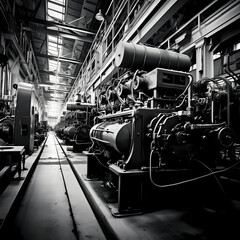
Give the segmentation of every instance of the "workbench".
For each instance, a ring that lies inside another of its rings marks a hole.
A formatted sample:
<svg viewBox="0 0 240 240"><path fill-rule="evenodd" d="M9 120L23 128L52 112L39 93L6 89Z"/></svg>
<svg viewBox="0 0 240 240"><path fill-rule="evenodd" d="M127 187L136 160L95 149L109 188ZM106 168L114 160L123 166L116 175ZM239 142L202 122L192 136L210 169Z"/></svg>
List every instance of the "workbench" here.
<svg viewBox="0 0 240 240"><path fill-rule="evenodd" d="M2 164L3 165L9 166L11 171L12 166L17 165L18 179L21 180L21 161L23 164L23 169L25 169L25 147L23 146L0 146L0 161Z"/></svg>

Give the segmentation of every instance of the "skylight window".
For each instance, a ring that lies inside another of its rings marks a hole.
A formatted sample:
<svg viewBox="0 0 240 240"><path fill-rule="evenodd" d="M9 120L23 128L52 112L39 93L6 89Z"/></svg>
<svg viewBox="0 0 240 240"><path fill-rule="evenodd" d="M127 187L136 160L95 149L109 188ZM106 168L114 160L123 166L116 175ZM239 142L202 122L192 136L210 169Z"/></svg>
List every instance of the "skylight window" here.
<svg viewBox="0 0 240 240"><path fill-rule="evenodd" d="M50 82L55 83L57 83L57 77L53 75L50 75Z"/></svg>
<svg viewBox="0 0 240 240"><path fill-rule="evenodd" d="M56 4L54 4L50 2L48 4L48 9L55 10L55 11L63 13L65 10L65 6L61 6Z"/></svg>
<svg viewBox="0 0 240 240"><path fill-rule="evenodd" d="M52 20L51 17L55 19L53 20L59 20L64 21L65 15L65 0L49 0L47 5L48 7L47 11L48 15L48 20ZM48 55L57 56L61 56L62 52L62 38L58 36L54 36L48 35ZM55 60L50 60L49 58L48 62L49 66L49 71L56 71L56 74L60 69L60 63ZM53 81L53 77L55 76L50 76L50 81ZM54 81L56 82L56 76Z"/></svg>
<svg viewBox="0 0 240 240"><path fill-rule="evenodd" d="M64 21L65 15L65 0L50 0L52 1L48 1L47 10L48 16L48 20L52 20L49 18L57 19L61 21Z"/></svg>
<svg viewBox="0 0 240 240"><path fill-rule="evenodd" d="M52 2L60 4L65 5L65 0L49 0L49 2Z"/></svg>
<svg viewBox="0 0 240 240"><path fill-rule="evenodd" d="M56 42L57 44L58 38L54 36L48 36L49 40L49 41L54 42Z"/></svg>
<svg viewBox="0 0 240 240"><path fill-rule="evenodd" d="M47 19L45 20L51 21L55 21L64 22L65 20L65 10L66 12L65 3L66 5L65 0L48 0L47 3ZM47 42L48 42L47 47L48 56L49 55L59 57L62 55L62 46L63 42L61 37L60 36L56 36L48 35ZM59 103L59 101L63 101L64 97L64 96L57 94L56 91L52 94L51 93L52 100L47 102L48 114L48 116L56 117L59 113L61 111L61 107L62 107ZM52 83L58 84L59 83L61 79L58 75L59 71L60 73L61 63L56 59L57 60L52 59L48 59L48 70L55 73L55 75L49 75L49 81ZM57 90L57 85L53 85L53 90Z"/></svg>
<svg viewBox="0 0 240 240"><path fill-rule="evenodd" d="M57 71L55 72L59 71L60 67L59 65L61 64L54 60L49 60L49 70L52 71Z"/></svg>
<svg viewBox="0 0 240 240"><path fill-rule="evenodd" d="M64 17L62 13L57 12L53 10L50 10L49 8L48 12L49 16L53 18L56 18L62 21L64 20Z"/></svg>
<svg viewBox="0 0 240 240"><path fill-rule="evenodd" d="M48 42L48 53L51 55L58 56L58 52L60 55L62 51L62 45L60 45L57 43L52 42ZM59 40L61 40L60 38Z"/></svg>

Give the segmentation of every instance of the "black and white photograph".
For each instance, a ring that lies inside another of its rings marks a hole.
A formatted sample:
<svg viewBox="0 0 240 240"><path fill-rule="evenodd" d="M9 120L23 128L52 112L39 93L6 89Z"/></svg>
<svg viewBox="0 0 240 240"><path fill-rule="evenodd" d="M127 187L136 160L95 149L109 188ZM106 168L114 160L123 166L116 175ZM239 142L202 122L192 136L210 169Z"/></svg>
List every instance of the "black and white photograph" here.
<svg viewBox="0 0 240 240"><path fill-rule="evenodd" d="M240 0L0 0L0 240L227 240L240 240Z"/></svg>

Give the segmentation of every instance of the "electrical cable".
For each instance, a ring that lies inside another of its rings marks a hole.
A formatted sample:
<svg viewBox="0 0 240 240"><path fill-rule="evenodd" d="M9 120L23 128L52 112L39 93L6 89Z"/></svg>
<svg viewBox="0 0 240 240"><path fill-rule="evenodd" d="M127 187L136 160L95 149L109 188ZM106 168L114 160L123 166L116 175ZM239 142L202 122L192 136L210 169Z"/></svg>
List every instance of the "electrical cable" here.
<svg viewBox="0 0 240 240"><path fill-rule="evenodd" d="M116 89L116 94L121 104L124 104L124 101L119 94L118 90L120 86L121 81L122 83L123 78L121 78L118 83Z"/></svg>
<svg viewBox="0 0 240 240"><path fill-rule="evenodd" d="M124 162L127 163L131 160L134 150L135 146L134 144L134 140L133 138L135 135L135 117L133 114L132 119L133 119L132 122L132 127L131 142L130 149L131 149L127 160Z"/></svg>
<svg viewBox="0 0 240 240"><path fill-rule="evenodd" d="M174 99L177 100L181 97L181 96L185 94L188 89L191 85L193 81L193 78L191 77L188 78L190 79L189 82L184 90L179 96ZM190 75L189 74L189 76L190 76Z"/></svg>
<svg viewBox="0 0 240 240"><path fill-rule="evenodd" d="M215 179L220 188L225 195L226 195L226 193L223 188L216 175L217 174L213 174L213 176ZM196 159L191 159L199 163L205 167L205 168L209 170L209 172L213 173L213 170L212 172L211 167L210 169L207 165L200 161Z"/></svg>
<svg viewBox="0 0 240 240"><path fill-rule="evenodd" d="M161 185L155 183L152 177L152 157L154 150L151 150L150 154L149 165L149 175L151 183L155 186L161 188L173 187L176 186L191 182L199 180L215 174L217 174L225 172L233 168L239 164L240 162L239 160L237 163L235 163L229 167L224 169L215 171L211 171L211 173L205 174L204 175L189 179L174 183Z"/></svg>
<svg viewBox="0 0 240 240"><path fill-rule="evenodd" d="M135 72L131 81L131 88L130 86L131 90L131 93L132 99L134 102L135 104L137 102L134 97L133 88L134 81L138 72L139 72L138 68Z"/></svg>
<svg viewBox="0 0 240 240"><path fill-rule="evenodd" d="M181 103L174 108L180 108L181 107L188 96L189 95L185 95Z"/></svg>
<svg viewBox="0 0 240 240"><path fill-rule="evenodd" d="M100 160L95 153L92 153L93 155L97 160L100 164L102 166L107 169L108 169L108 166L104 165ZM100 154L101 154L101 153L100 152Z"/></svg>

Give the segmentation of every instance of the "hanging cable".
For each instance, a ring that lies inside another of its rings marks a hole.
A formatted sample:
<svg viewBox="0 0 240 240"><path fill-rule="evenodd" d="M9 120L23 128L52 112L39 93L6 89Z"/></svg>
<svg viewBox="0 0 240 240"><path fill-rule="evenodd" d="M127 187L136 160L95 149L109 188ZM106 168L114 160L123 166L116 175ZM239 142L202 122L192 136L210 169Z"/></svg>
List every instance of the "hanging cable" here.
<svg viewBox="0 0 240 240"><path fill-rule="evenodd" d="M184 95L191 85L193 81L193 77L191 75L187 75L189 76L189 81L185 89L184 90L179 96L174 99L177 100L182 96Z"/></svg>
<svg viewBox="0 0 240 240"><path fill-rule="evenodd" d="M95 153L92 153L95 158L96 158L100 165L107 169L108 169L108 166L104 165L100 160ZM100 152L100 154L101 154L101 153Z"/></svg>
<svg viewBox="0 0 240 240"><path fill-rule="evenodd" d="M210 173L204 175L189 179L181 181L175 183L159 185L160 184L155 183L152 177L152 156L154 152L153 148L150 153L149 166L149 175L151 183L155 186L159 188L165 188L172 187L188 183L202 179L210 176L213 175L221 173L228 171L236 166L240 163L240 161L239 161L236 163L235 163L229 167L224 169L215 171L211 171Z"/></svg>
<svg viewBox="0 0 240 240"><path fill-rule="evenodd" d="M137 101L135 99L133 91L134 79L135 81L136 76L139 71L138 68L135 72L131 81L130 87L131 91L131 95L132 99L134 102L135 104Z"/></svg>

